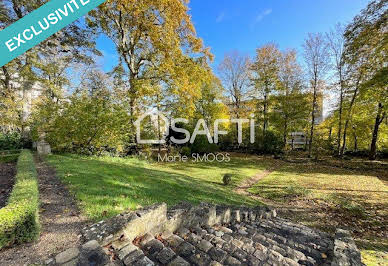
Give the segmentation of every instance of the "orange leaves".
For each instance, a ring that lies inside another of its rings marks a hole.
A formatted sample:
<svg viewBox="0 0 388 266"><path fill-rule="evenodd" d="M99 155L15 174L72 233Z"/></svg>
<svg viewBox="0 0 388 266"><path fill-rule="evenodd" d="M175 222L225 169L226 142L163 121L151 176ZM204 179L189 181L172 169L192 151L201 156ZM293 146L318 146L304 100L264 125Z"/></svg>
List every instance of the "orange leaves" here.
<svg viewBox="0 0 388 266"><path fill-rule="evenodd" d="M103 5L97 14L92 14L92 18L113 41L125 66L123 69L128 78L127 83L128 97L132 99L132 105L136 107L144 96L152 96L153 92L157 94L160 99L160 95L176 97L189 111L193 109L193 100L200 97L201 85L209 74L207 64L208 60L213 58L209 48L205 48L201 39L197 37L194 26L188 13L188 1L174 0L162 0L158 1L150 0L110 0Z"/></svg>

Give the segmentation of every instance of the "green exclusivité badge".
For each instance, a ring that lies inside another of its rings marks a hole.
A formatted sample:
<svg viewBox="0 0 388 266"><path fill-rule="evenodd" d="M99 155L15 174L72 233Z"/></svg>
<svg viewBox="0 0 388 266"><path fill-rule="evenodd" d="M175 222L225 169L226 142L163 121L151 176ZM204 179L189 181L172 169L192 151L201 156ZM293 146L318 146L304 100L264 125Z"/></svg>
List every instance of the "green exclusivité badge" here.
<svg viewBox="0 0 388 266"><path fill-rule="evenodd" d="M99 5L107 0L52 0L25 16L6 28L0 31L0 67L1 67L46 39Z"/></svg>

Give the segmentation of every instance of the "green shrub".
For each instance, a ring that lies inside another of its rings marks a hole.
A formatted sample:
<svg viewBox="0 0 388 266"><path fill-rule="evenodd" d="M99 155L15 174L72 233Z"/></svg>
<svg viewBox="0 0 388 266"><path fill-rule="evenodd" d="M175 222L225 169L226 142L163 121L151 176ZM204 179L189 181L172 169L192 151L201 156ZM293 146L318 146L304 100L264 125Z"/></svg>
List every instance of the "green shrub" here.
<svg viewBox="0 0 388 266"><path fill-rule="evenodd" d="M191 150L190 147L185 146L183 147L182 148L180 152L180 154L184 156L189 156L187 157L191 156L192 152L191 154Z"/></svg>
<svg viewBox="0 0 388 266"><path fill-rule="evenodd" d="M195 140L193 144L190 145L191 152L194 153L204 154L205 153L214 153L218 151L219 149L217 145L218 144L210 143L207 137L208 136L201 135L197 135Z"/></svg>
<svg viewBox="0 0 388 266"><path fill-rule="evenodd" d="M137 156L138 156L139 159L144 160L152 160L153 158L153 153L152 146L150 145L144 145L139 152Z"/></svg>
<svg viewBox="0 0 388 266"><path fill-rule="evenodd" d="M249 144L250 149L253 153L260 154L281 154L283 146L283 142L281 137L274 132L267 130L264 135L257 133L255 143L251 144Z"/></svg>
<svg viewBox="0 0 388 266"><path fill-rule="evenodd" d="M223 176L223 181L224 185L229 185L231 183L232 179L232 174L228 174L228 173Z"/></svg>
<svg viewBox="0 0 388 266"><path fill-rule="evenodd" d="M250 144L250 135L249 128L243 129L243 134L242 143L238 145L237 141L236 130L232 130L226 135L221 135L220 137L219 146L222 151L234 151L251 153L256 154L281 154L284 146L283 142L282 137L277 134L273 131L268 130L264 135L262 131L256 132L255 137L255 142Z"/></svg>
<svg viewBox="0 0 388 266"><path fill-rule="evenodd" d="M15 154L19 155L19 154L21 150L20 149L17 149L13 150L0 150L0 156L3 155L10 155Z"/></svg>
<svg viewBox="0 0 388 266"><path fill-rule="evenodd" d="M9 150L20 149L22 148L24 144L24 140L22 138L21 134L17 132L3 133L0 132L0 150Z"/></svg>
<svg viewBox="0 0 388 266"><path fill-rule="evenodd" d="M31 135L34 140L39 140L40 131L46 132L45 140L49 143L54 151L67 152L74 152L86 155L97 155L103 151L109 151L114 150L121 152L127 138L127 133L132 136L133 132L125 127L129 122L129 117L123 108L109 99L109 92L101 87L101 94L92 96L83 91L79 93L75 93L69 97L69 101L64 101L55 105L44 101L38 104L37 111L32 114L31 119Z"/></svg>
<svg viewBox="0 0 388 266"><path fill-rule="evenodd" d="M0 155L0 163L4 163L13 162L17 160L19 155L20 154L9 154L5 155Z"/></svg>
<svg viewBox="0 0 388 266"><path fill-rule="evenodd" d="M15 178L15 183L6 207L0 209L0 249L4 247L25 242L34 240L38 237L40 228L38 214L39 201L39 196L36 170L31 152L27 150L23 150L19 157L17 165L17 174Z"/></svg>

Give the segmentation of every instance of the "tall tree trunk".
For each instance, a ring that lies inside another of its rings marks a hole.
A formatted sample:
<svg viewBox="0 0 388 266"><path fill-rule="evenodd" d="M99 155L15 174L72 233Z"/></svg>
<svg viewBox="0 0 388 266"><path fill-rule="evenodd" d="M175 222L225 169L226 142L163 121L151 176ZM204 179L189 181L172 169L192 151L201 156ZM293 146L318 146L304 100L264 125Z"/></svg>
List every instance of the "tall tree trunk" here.
<svg viewBox="0 0 388 266"><path fill-rule="evenodd" d="M343 97L343 83L341 79L340 84L340 95L339 112L338 130L337 141L337 155L341 155L341 141L342 125L342 121Z"/></svg>
<svg viewBox="0 0 388 266"><path fill-rule="evenodd" d="M159 93L157 96L157 114L158 118L157 116L158 121L157 119L158 133L158 138L160 142L161 139L161 127L160 114L159 116L160 110L160 104ZM158 148L158 153L161 154L161 143L159 143Z"/></svg>
<svg viewBox="0 0 388 266"><path fill-rule="evenodd" d="M266 92L265 91L264 97L264 101L263 118L263 136L264 136L267 130L268 124L267 117L268 107L268 103L267 101L268 97Z"/></svg>
<svg viewBox="0 0 388 266"><path fill-rule="evenodd" d="M131 143L135 145L135 150L137 153L138 145L136 136L135 117L135 107L137 99L136 98L136 90L135 83L137 79L138 81L138 75L132 58L133 52L133 51L128 52L130 56L128 56L123 50L122 55L124 58L129 71L129 95L130 121L130 129L132 133L131 139ZM123 36L123 42L122 46L125 47L125 39Z"/></svg>
<svg viewBox="0 0 388 266"><path fill-rule="evenodd" d="M239 114L240 108L240 101L239 97L236 97L236 104L235 102L236 109L235 111L236 119L240 119L240 112ZM236 143L239 148L240 144L239 142L238 144L238 123L236 123L236 136L235 134L236 139Z"/></svg>
<svg viewBox="0 0 388 266"><path fill-rule="evenodd" d="M329 130L329 140L331 143L332 139L332 128L333 130L332 125Z"/></svg>
<svg viewBox="0 0 388 266"><path fill-rule="evenodd" d="M309 135L308 130L307 130L303 133L305 134L305 138L303 139L305 139L304 150L307 150L307 147L309 142L308 133Z"/></svg>
<svg viewBox="0 0 388 266"><path fill-rule="evenodd" d="M357 152L358 150L358 142L357 135L354 131L353 135L354 141L354 151Z"/></svg>
<svg viewBox="0 0 388 266"><path fill-rule="evenodd" d="M352 116L352 112L356 97L357 97L358 93L358 83L352 96L347 116L344 127L343 137L342 146L340 152L340 156L341 158L344 154L346 146L346 144L347 130Z"/></svg>
<svg viewBox="0 0 388 266"><path fill-rule="evenodd" d="M312 149L314 133L315 119L315 114L317 103L317 85L315 81L313 96L313 103L311 117L311 123L310 132L309 145L308 150L309 148L309 156L311 159L312 153Z"/></svg>
<svg viewBox="0 0 388 266"><path fill-rule="evenodd" d="M129 107L130 123L130 128L132 135L131 139L131 143L132 143L136 144L137 142L136 136L135 119L135 101L131 92L130 93Z"/></svg>
<svg viewBox="0 0 388 266"><path fill-rule="evenodd" d="M349 123L349 121L351 120L346 120L345 123L343 135L343 139L341 148L340 153L340 157L343 157L346 147L347 130Z"/></svg>
<svg viewBox="0 0 388 266"><path fill-rule="evenodd" d="M283 133L284 149L286 148L287 143L287 139L288 123L288 119L286 116L284 123Z"/></svg>
<svg viewBox="0 0 388 266"><path fill-rule="evenodd" d="M377 144L379 129L380 124L381 124L384 119L385 115L385 113L383 113L383 105L382 103L378 103L378 109L375 121L374 129L373 131L371 144L370 148L369 157L370 160L374 160L376 159L377 151Z"/></svg>
<svg viewBox="0 0 388 266"><path fill-rule="evenodd" d="M136 106L135 91L133 82L132 78L129 83L130 83L130 88L128 92L129 102L129 107L130 123L129 127L130 133L130 137L129 141L134 147L134 152L137 153L138 151L138 146L136 134L136 128L135 123L136 119L136 109L135 104Z"/></svg>

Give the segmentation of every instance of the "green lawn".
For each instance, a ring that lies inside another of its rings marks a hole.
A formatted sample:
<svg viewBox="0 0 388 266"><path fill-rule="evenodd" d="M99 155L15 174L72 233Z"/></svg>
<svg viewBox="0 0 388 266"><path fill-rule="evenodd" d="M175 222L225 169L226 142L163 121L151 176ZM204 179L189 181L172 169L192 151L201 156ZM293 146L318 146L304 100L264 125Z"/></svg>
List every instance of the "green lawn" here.
<svg viewBox="0 0 388 266"><path fill-rule="evenodd" d="M287 164L264 178L248 191L259 196L263 201L294 210L286 213L289 218L326 231L332 232L337 228L344 228L350 230L355 238L358 246L361 250L364 262L368 265L384 265L388 260L388 206L388 195L387 176L379 172L343 169L311 163L312 164Z"/></svg>
<svg viewBox="0 0 388 266"><path fill-rule="evenodd" d="M48 162L56 168L58 174L75 195L83 212L92 220L97 220L117 214L129 208L133 209L159 202L165 202L172 205L184 200L197 203L202 201L238 205L246 204L253 205L261 203L250 198L234 193L233 189L240 181L253 175L264 169L268 163L264 160L251 157L237 157L226 163L150 163L133 158L91 157L72 155L52 155L47 157ZM234 182L228 186L222 185L222 176L226 173L235 173Z"/></svg>

